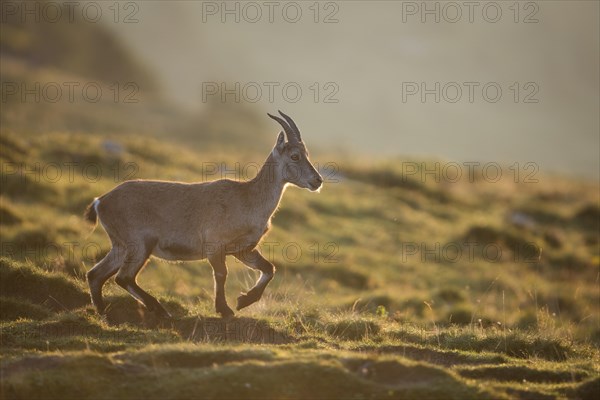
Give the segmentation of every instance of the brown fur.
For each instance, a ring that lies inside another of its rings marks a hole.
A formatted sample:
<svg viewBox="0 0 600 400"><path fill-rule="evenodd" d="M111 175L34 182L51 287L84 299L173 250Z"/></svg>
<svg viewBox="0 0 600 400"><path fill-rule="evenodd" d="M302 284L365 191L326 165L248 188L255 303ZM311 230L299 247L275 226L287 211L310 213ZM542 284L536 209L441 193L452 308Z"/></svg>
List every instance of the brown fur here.
<svg viewBox="0 0 600 400"><path fill-rule="evenodd" d="M287 183L314 191L319 190L323 180L309 161L307 152L298 132L277 118L286 131L288 143L281 131L274 148L256 177L250 181L242 182L225 179L202 183L141 180L124 182L89 205L85 212L85 219L94 224L98 218L112 242L112 249L87 275L93 303L101 314L105 308L102 296L102 287L108 278L116 274L116 282L147 307L165 317L170 316L156 299L137 285L136 277L151 255L167 260L178 261L208 259L213 268L215 284L215 309L223 316L234 315L225 298L224 289L227 272L225 257L231 254L250 267L261 271L261 276L253 288L238 297L237 310L258 301L274 273L276 267L262 256L257 246L270 227L270 220L278 206Z"/></svg>

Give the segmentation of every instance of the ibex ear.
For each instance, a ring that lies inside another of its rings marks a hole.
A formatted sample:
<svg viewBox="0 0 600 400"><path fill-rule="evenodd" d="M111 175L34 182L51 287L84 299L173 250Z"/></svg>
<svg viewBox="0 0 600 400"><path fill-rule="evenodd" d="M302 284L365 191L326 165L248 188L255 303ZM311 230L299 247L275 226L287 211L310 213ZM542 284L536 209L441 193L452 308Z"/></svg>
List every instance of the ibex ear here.
<svg viewBox="0 0 600 400"><path fill-rule="evenodd" d="M284 133L283 131L279 133L275 147L279 153L282 153L285 143L285 138Z"/></svg>

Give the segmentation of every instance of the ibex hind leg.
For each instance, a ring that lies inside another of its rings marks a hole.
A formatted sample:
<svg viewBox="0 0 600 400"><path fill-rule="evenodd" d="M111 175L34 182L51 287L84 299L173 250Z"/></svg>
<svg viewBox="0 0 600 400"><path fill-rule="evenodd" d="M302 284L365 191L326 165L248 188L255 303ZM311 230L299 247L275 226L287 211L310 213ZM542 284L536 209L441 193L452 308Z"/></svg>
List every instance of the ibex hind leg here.
<svg viewBox="0 0 600 400"><path fill-rule="evenodd" d="M233 255L249 267L260 271L261 273L260 277L254 286L247 293L243 293L238 297L236 309L239 310L248 306L260 300L265 289L274 276L275 268L273 264L263 257L261 253L256 249Z"/></svg>
<svg viewBox="0 0 600 400"><path fill-rule="evenodd" d="M106 281L117 272L124 262L125 250L117 246L113 246L109 253L89 271L88 271L86 275L91 294L91 299L99 314L103 314L105 310L105 304L102 295L102 289Z"/></svg>
<svg viewBox="0 0 600 400"><path fill-rule="evenodd" d="M125 263L118 273L115 280L117 284L129 292L133 297L139 301L150 311L155 312L160 318L171 318L171 316L165 308L159 303L157 299L142 289L136 282L136 278L142 268L145 266L152 251L152 246L147 244L141 245L131 246L129 247Z"/></svg>

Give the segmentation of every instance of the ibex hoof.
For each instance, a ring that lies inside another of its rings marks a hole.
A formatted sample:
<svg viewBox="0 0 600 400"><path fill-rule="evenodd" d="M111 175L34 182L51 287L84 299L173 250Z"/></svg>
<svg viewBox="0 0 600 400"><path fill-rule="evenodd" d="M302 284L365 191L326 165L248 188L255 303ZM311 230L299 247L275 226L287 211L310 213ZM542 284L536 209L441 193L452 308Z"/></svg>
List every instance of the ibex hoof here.
<svg viewBox="0 0 600 400"><path fill-rule="evenodd" d="M237 299L237 303L236 308L238 311L254 303L257 300L250 298L249 294L244 294L242 293Z"/></svg>
<svg viewBox="0 0 600 400"><path fill-rule="evenodd" d="M220 310L217 310L217 311L221 316L223 318L229 318L234 316L234 311L230 309L230 308L226 306L226 307Z"/></svg>

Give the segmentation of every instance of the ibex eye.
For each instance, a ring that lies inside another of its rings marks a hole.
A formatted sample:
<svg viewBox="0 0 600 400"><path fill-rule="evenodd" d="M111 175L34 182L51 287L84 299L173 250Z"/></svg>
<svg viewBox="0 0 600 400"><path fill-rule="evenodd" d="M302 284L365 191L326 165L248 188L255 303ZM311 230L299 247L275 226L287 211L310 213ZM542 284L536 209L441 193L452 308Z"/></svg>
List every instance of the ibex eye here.
<svg viewBox="0 0 600 400"><path fill-rule="evenodd" d="M295 154L291 156L291 159L294 161L299 161L300 157L299 155Z"/></svg>

